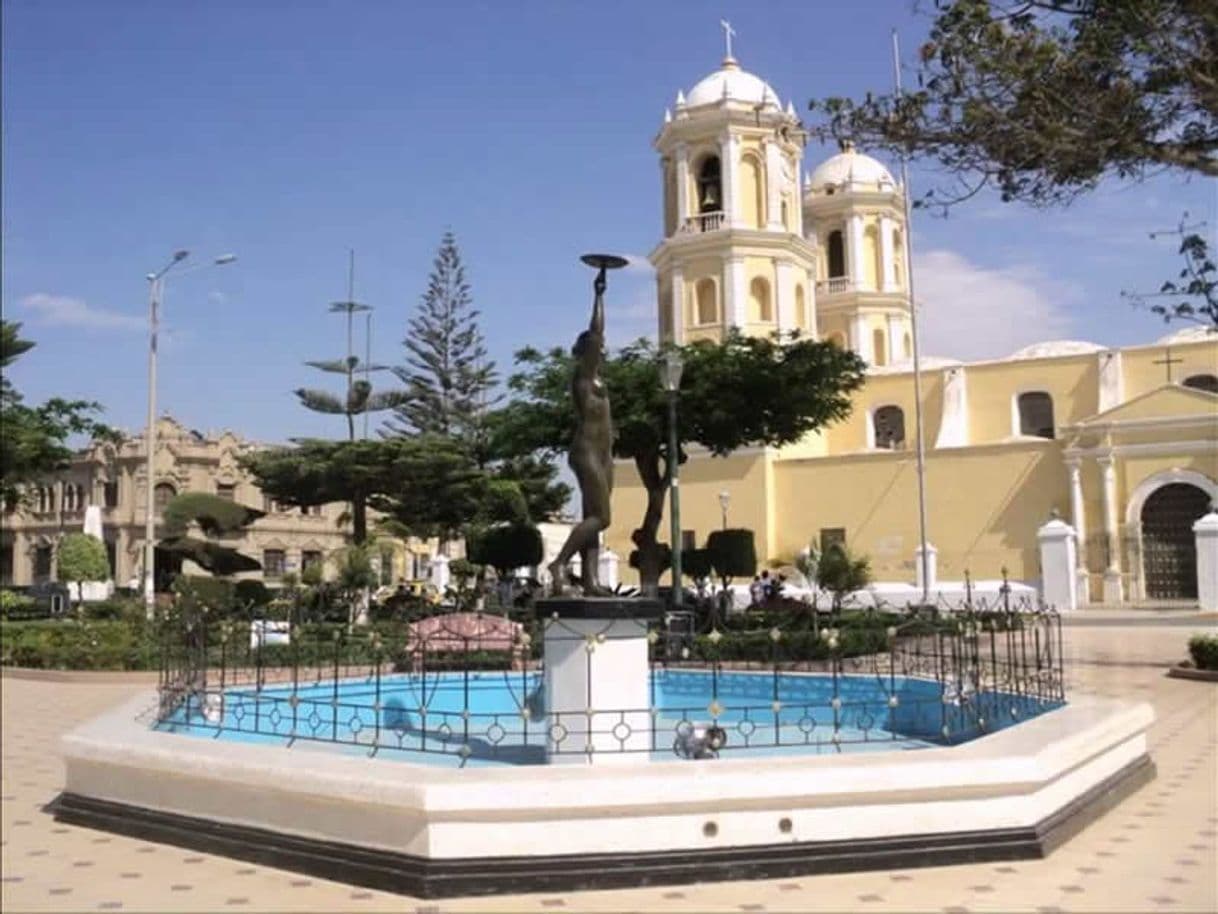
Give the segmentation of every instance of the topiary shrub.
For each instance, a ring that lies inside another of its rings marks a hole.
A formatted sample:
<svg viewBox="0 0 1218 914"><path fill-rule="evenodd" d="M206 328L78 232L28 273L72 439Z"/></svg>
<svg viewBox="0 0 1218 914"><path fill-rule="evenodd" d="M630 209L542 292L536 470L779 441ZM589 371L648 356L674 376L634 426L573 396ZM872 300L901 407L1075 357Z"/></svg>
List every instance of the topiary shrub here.
<svg viewBox="0 0 1218 914"><path fill-rule="evenodd" d="M711 532L707 539L706 550L709 555L711 565L716 574L723 579L725 583L734 577L751 577L757 573L757 563L754 532L747 529L727 529Z"/></svg>
<svg viewBox="0 0 1218 914"><path fill-rule="evenodd" d="M259 608L267 606L272 601L273 595L269 588L261 581L254 579L236 581L234 588L234 597L238 605Z"/></svg>
<svg viewBox="0 0 1218 914"><path fill-rule="evenodd" d="M1196 668L1203 670L1218 671L1218 635L1197 634L1191 637L1188 643L1189 652Z"/></svg>
<svg viewBox="0 0 1218 914"><path fill-rule="evenodd" d="M509 577L515 569L539 565L543 559L544 549L540 530L529 524L507 524L485 528L467 537L467 551L469 560L475 564L489 566L495 569L501 578Z"/></svg>
<svg viewBox="0 0 1218 914"><path fill-rule="evenodd" d="M180 575L174 580L173 589L178 596L184 610L196 613L206 607L212 618L221 618L232 614L235 606L233 582L222 578Z"/></svg>

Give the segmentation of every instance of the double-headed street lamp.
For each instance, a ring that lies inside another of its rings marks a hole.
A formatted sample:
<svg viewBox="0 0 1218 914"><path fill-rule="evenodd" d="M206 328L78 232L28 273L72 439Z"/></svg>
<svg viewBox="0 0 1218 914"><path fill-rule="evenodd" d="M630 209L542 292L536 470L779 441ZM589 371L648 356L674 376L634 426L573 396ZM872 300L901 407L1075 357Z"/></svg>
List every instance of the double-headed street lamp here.
<svg viewBox="0 0 1218 914"><path fill-rule="evenodd" d="M183 249L175 252L170 262L157 272L146 274L150 285L149 300L150 341L149 358L148 403L146 438L146 506L145 517L144 594L146 611L149 618L153 616L155 608L155 488L154 459L156 444L156 379L159 320L159 308L163 298L167 274L190 256L188 251ZM210 264L205 264L179 271L179 275L209 266L217 266L231 263L237 259L234 254L227 254L215 258Z"/></svg>
<svg viewBox="0 0 1218 914"><path fill-rule="evenodd" d="M679 350L670 348L664 355L661 370L663 387L668 396L668 467L670 483L671 549L672 604L674 609L680 609L682 605L681 527L679 505L679 446L677 430L677 400L683 368L683 363Z"/></svg>

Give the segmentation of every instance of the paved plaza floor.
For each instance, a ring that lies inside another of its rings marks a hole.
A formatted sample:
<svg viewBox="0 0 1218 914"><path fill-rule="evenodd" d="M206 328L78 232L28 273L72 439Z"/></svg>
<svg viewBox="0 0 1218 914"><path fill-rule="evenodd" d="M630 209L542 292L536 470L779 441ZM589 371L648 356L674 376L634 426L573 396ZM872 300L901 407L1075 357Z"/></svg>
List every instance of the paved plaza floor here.
<svg viewBox="0 0 1218 914"><path fill-rule="evenodd" d="M57 823L42 808L60 792L64 780L57 739L71 727L150 685L147 678L102 677L102 681L41 681L3 677L1 814L2 911L138 910L143 911L657 911L1105 911L1217 911L1218 907L1218 684L1166 678L1166 666L1184 657L1189 633L1214 627L1213 619L1162 618L1156 623L1110 614L1088 626L1085 615L1064 629L1069 692L1151 701L1158 717L1150 734L1158 777L1064 845L1047 859L756 881L561 894L553 893L423 901Z"/></svg>

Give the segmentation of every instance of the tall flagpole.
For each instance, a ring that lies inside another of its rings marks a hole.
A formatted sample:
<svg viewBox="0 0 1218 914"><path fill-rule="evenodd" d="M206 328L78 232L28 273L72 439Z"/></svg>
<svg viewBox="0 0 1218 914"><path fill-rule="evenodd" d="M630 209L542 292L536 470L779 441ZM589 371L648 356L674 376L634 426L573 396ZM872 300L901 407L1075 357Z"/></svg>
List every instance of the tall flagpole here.
<svg viewBox="0 0 1218 914"><path fill-rule="evenodd" d="M919 340L912 250L911 198L906 155L903 151L900 157L905 225L904 239L906 272L909 295L915 406L915 444L918 497L921 585L921 599L923 604L929 603L929 565L925 467L925 458ZM899 101L902 96L902 90L899 41L895 27L892 32L893 61L896 96Z"/></svg>

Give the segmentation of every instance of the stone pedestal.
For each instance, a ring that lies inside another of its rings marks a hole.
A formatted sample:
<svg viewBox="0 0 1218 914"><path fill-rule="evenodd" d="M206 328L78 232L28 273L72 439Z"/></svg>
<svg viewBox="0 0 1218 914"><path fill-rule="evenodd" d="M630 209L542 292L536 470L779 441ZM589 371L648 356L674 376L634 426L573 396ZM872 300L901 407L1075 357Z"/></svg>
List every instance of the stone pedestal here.
<svg viewBox="0 0 1218 914"><path fill-rule="evenodd" d="M1199 608L1203 611L1218 611L1218 511L1212 506L1210 511L1196 522L1192 527L1195 537Z"/></svg>
<svg viewBox="0 0 1218 914"><path fill-rule="evenodd" d="M916 582L919 591L925 589L929 597L937 585L937 548L927 542L926 547L927 555L925 569L927 580L924 587L923 580L923 572L922 549L920 545L915 549L914 560L915 564Z"/></svg>
<svg viewBox="0 0 1218 914"><path fill-rule="evenodd" d="M1039 545L1042 575L1042 597L1046 604L1060 611L1072 611L1077 609L1077 568L1075 532L1072 527L1060 519L1054 518L1039 529L1037 535Z"/></svg>
<svg viewBox="0 0 1218 914"><path fill-rule="evenodd" d="M544 687L548 761L552 764L646 764L652 747L652 733L648 623L662 615L662 604L657 600L615 598L561 598L537 601L538 615L545 620L544 653Z"/></svg>

